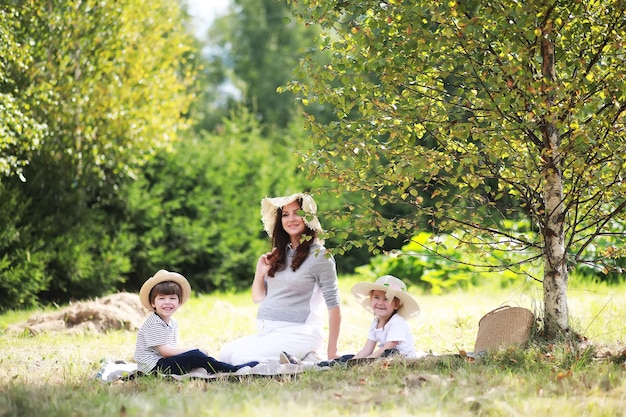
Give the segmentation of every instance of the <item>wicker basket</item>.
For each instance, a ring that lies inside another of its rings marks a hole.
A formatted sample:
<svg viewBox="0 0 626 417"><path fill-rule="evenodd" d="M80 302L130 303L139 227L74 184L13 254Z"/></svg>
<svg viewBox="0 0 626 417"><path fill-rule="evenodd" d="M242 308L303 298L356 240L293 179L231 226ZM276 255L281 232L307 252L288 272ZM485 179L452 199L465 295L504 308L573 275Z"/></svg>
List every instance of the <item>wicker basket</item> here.
<svg viewBox="0 0 626 417"><path fill-rule="evenodd" d="M479 329L474 349L474 353L479 353L485 351L492 351L503 347L524 345L529 339L530 335L535 318L532 312L526 308L516 307L504 306L491 311L482 317L479 322Z"/></svg>

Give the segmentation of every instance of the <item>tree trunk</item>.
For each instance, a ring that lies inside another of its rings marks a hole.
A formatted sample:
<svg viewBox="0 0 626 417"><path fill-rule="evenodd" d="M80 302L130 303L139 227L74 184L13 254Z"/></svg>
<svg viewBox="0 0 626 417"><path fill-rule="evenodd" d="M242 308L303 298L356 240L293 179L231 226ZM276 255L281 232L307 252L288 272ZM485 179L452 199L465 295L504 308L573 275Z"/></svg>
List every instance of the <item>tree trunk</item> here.
<svg viewBox="0 0 626 417"><path fill-rule="evenodd" d="M543 136L544 156L545 163L543 171L544 183L544 195L545 213L543 234L544 244L544 275L543 279L544 299L544 332L546 337L552 338L569 332L569 317L567 299L568 274L564 241L564 218L562 173L561 169L560 138L555 122L548 112L542 123L541 130ZM548 108L552 108L552 93L556 79L554 49L553 45L548 38L550 31L544 34L541 44L541 51L543 62L542 71L545 82L546 102Z"/></svg>
<svg viewBox="0 0 626 417"><path fill-rule="evenodd" d="M567 294L568 274L566 258L564 247L564 224L562 197L563 192L561 172L556 165L558 161L558 156L548 158L548 162L544 172L545 188L544 192L545 210L545 227L543 231L544 243L544 275L543 279L544 301L544 326L545 335L551 338L561 334L569 332ZM546 129L553 132L547 135L547 139L552 143L559 138L555 128Z"/></svg>

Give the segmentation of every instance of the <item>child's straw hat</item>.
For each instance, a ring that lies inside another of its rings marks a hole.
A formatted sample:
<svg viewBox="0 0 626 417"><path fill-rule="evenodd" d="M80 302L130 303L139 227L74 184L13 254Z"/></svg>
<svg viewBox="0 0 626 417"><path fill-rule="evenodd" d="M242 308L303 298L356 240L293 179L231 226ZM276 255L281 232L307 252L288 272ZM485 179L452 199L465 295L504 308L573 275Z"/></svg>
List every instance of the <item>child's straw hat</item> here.
<svg viewBox="0 0 626 417"><path fill-rule="evenodd" d="M163 269L158 271L155 275L149 278L142 286L139 293L141 304L149 310L153 310L149 298L151 290L158 284L162 282L169 281L177 283L182 288L182 296L180 301L180 305L184 304L190 297L191 293L191 286L185 277L178 273L168 271Z"/></svg>
<svg viewBox="0 0 626 417"><path fill-rule="evenodd" d="M357 300L364 308L373 313L370 300L371 291L378 290L385 292L387 300L392 300L395 296L402 302L398 310L398 314L407 319L418 315L420 310L417 301L411 295L407 293L407 288L403 281L391 275L386 275L378 278L374 283L368 282L361 282L354 285L351 291Z"/></svg>

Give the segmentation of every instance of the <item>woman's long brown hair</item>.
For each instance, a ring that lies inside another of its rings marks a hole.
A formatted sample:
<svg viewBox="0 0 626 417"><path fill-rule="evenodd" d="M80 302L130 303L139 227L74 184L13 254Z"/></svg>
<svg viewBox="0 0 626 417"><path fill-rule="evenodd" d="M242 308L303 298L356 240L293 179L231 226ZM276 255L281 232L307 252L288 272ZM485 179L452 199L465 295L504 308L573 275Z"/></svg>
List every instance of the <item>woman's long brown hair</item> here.
<svg viewBox="0 0 626 417"><path fill-rule="evenodd" d="M277 249L276 255L270 258L271 266L267 276L273 277L276 272L284 270L287 266L286 259L287 248L290 242L290 236L282 226L282 208L278 208L272 237L272 246ZM305 222L305 230L298 246L293 260L290 266L294 272L297 270L309 255L310 248L316 239L317 233L308 227ZM298 203L302 208L302 200L298 198Z"/></svg>

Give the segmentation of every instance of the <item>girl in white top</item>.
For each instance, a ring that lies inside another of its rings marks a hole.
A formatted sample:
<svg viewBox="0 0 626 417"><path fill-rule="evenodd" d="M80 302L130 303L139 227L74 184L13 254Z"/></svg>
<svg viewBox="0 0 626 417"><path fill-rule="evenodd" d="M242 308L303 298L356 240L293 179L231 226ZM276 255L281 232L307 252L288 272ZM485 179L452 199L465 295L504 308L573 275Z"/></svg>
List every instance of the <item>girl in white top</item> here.
<svg viewBox="0 0 626 417"><path fill-rule="evenodd" d="M362 282L353 286L352 293L364 307L375 315L368 332L368 338L362 349L352 359L367 358L377 358L396 353L414 359L417 355L412 334L406 319L410 318L419 314L419 306L406 289L406 285L399 279L390 275L386 275L377 279L375 283Z"/></svg>

